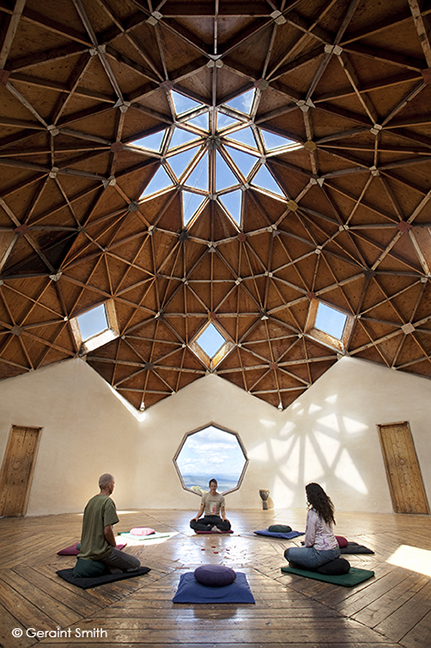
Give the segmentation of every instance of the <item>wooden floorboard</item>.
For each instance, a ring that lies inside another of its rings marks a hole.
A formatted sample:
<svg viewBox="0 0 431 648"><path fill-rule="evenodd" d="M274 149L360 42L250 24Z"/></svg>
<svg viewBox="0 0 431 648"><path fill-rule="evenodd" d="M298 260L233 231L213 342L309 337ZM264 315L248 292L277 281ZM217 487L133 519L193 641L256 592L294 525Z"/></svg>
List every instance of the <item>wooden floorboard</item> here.
<svg viewBox="0 0 431 648"><path fill-rule="evenodd" d="M128 544L126 551L138 556L143 564L152 569L147 575L83 591L59 578L55 571L73 566L76 558L58 556L57 551L79 540L82 516L69 514L34 518L0 518L0 647L5 648L27 648L38 645L91 648L113 646L121 648L158 648L173 646L184 648L234 647L269 648L284 646L295 648L427 648L431 645L431 559L418 571L389 562L390 556L402 545L431 552L431 520L429 516L361 514L337 514L337 533L374 550L375 554L345 555L352 566L373 570L375 577L351 589L283 573L279 569L286 564L283 554L286 547L300 544L301 537L288 541L258 536L252 532L275 523L285 523L303 532L305 511L252 511L231 513L234 535L196 536L189 527L190 511L143 511L121 512L117 532L128 531L136 525L176 534L167 540ZM181 575L204 563L223 564L245 573L256 602L252 605L180 605L171 603ZM12 635L15 628L23 632L21 638Z"/></svg>

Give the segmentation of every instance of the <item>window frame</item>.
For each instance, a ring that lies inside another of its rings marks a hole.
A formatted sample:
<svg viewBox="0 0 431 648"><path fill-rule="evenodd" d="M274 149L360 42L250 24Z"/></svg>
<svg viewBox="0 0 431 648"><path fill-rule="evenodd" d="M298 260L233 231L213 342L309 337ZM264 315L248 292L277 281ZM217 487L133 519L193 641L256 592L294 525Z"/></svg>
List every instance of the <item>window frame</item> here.
<svg viewBox="0 0 431 648"><path fill-rule="evenodd" d="M235 436L238 444L244 456L244 464L242 470L235 487L221 493L223 496L231 493L237 490L241 487L249 462L245 447L238 433L214 422L212 421L194 430L185 433L173 458L173 463L183 489L200 497L203 496L185 485L184 480L177 462L177 460L188 438L206 429L211 426L221 431Z"/></svg>
<svg viewBox="0 0 431 648"><path fill-rule="evenodd" d="M310 337L323 344L334 349L344 355L347 349L348 341L352 332L354 323L354 317L340 308L326 301L316 298L312 298L308 312L305 328L305 334ZM337 338L323 331L315 326L318 310L320 303L346 316L346 320L341 338Z"/></svg>
<svg viewBox="0 0 431 648"><path fill-rule="evenodd" d="M70 325L74 340L80 356L84 356L88 353L107 344L120 335L114 300L110 299L94 305L80 312L69 320ZM107 323L106 328L84 340L83 340L81 331L78 320L78 317L93 310L104 304ZM107 341L94 345L94 343L108 332L112 332L113 336ZM88 344L90 341L92 344Z"/></svg>

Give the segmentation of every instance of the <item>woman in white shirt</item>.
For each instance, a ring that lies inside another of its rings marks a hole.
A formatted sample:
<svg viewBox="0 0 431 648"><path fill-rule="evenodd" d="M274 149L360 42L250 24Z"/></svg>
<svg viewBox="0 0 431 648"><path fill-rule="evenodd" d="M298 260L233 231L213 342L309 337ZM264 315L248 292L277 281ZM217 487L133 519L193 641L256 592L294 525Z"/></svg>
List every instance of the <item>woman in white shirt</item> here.
<svg viewBox="0 0 431 648"><path fill-rule="evenodd" d="M292 566L307 569L315 569L326 563L336 559L340 556L340 549L332 527L335 523L334 514L334 507L331 500L319 484L311 483L306 486L306 492L308 508L304 546L287 548L284 555Z"/></svg>

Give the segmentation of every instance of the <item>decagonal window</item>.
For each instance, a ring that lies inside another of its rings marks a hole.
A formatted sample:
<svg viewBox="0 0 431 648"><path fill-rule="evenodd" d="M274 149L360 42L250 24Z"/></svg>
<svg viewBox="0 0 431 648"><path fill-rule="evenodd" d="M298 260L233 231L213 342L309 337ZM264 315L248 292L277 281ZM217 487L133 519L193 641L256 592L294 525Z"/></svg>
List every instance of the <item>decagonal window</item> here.
<svg viewBox="0 0 431 648"><path fill-rule="evenodd" d="M236 490L240 487L248 464L248 460L245 449L238 434L234 432L224 429L213 424L204 427L186 434L173 460L183 488L199 495L209 490L209 480L215 478L218 483L217 491L224 494Z"/></svg>

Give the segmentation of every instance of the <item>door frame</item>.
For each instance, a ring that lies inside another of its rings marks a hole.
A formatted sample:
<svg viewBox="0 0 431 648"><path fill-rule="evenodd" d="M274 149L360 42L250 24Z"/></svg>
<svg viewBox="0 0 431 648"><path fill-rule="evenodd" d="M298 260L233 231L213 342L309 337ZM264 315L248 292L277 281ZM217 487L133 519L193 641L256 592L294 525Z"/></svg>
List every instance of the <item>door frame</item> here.
<svg viewBox="0 0 431 648"><path fill-rule="evenodd" d="M427 511L426 513L411 513L414 514L430 515L430 508L428 498L423 479L422 472L418 457L414 440L409 421L403 420L405 421L398 421L387 423L376 424L381 448L383 462L384 464L391 501L394 512L398 514L410 514L405 512L399 512L395 511L397 498L394 490L386 453L382 436L382 428L392 426L403 426L407 428L409 432L412 445L412 449L414 453L422 485Z"/></svg>
<svg viewBox="0 0 431 648"><path fill-rule="evenodd" d="M22 513L18 516L12 516L14 517L18 517L26 515L35 468L40 443L42 428L38 426L20 425L12 424L9 433L7 442L4 453L0 470L0 493L4 491L5 485L6 468L9 457L10 450L12 446L13 433L15 428L25 428L37 431L37 437L34 448L32 462L28 477L27 486L22 508Z"/></svg>

